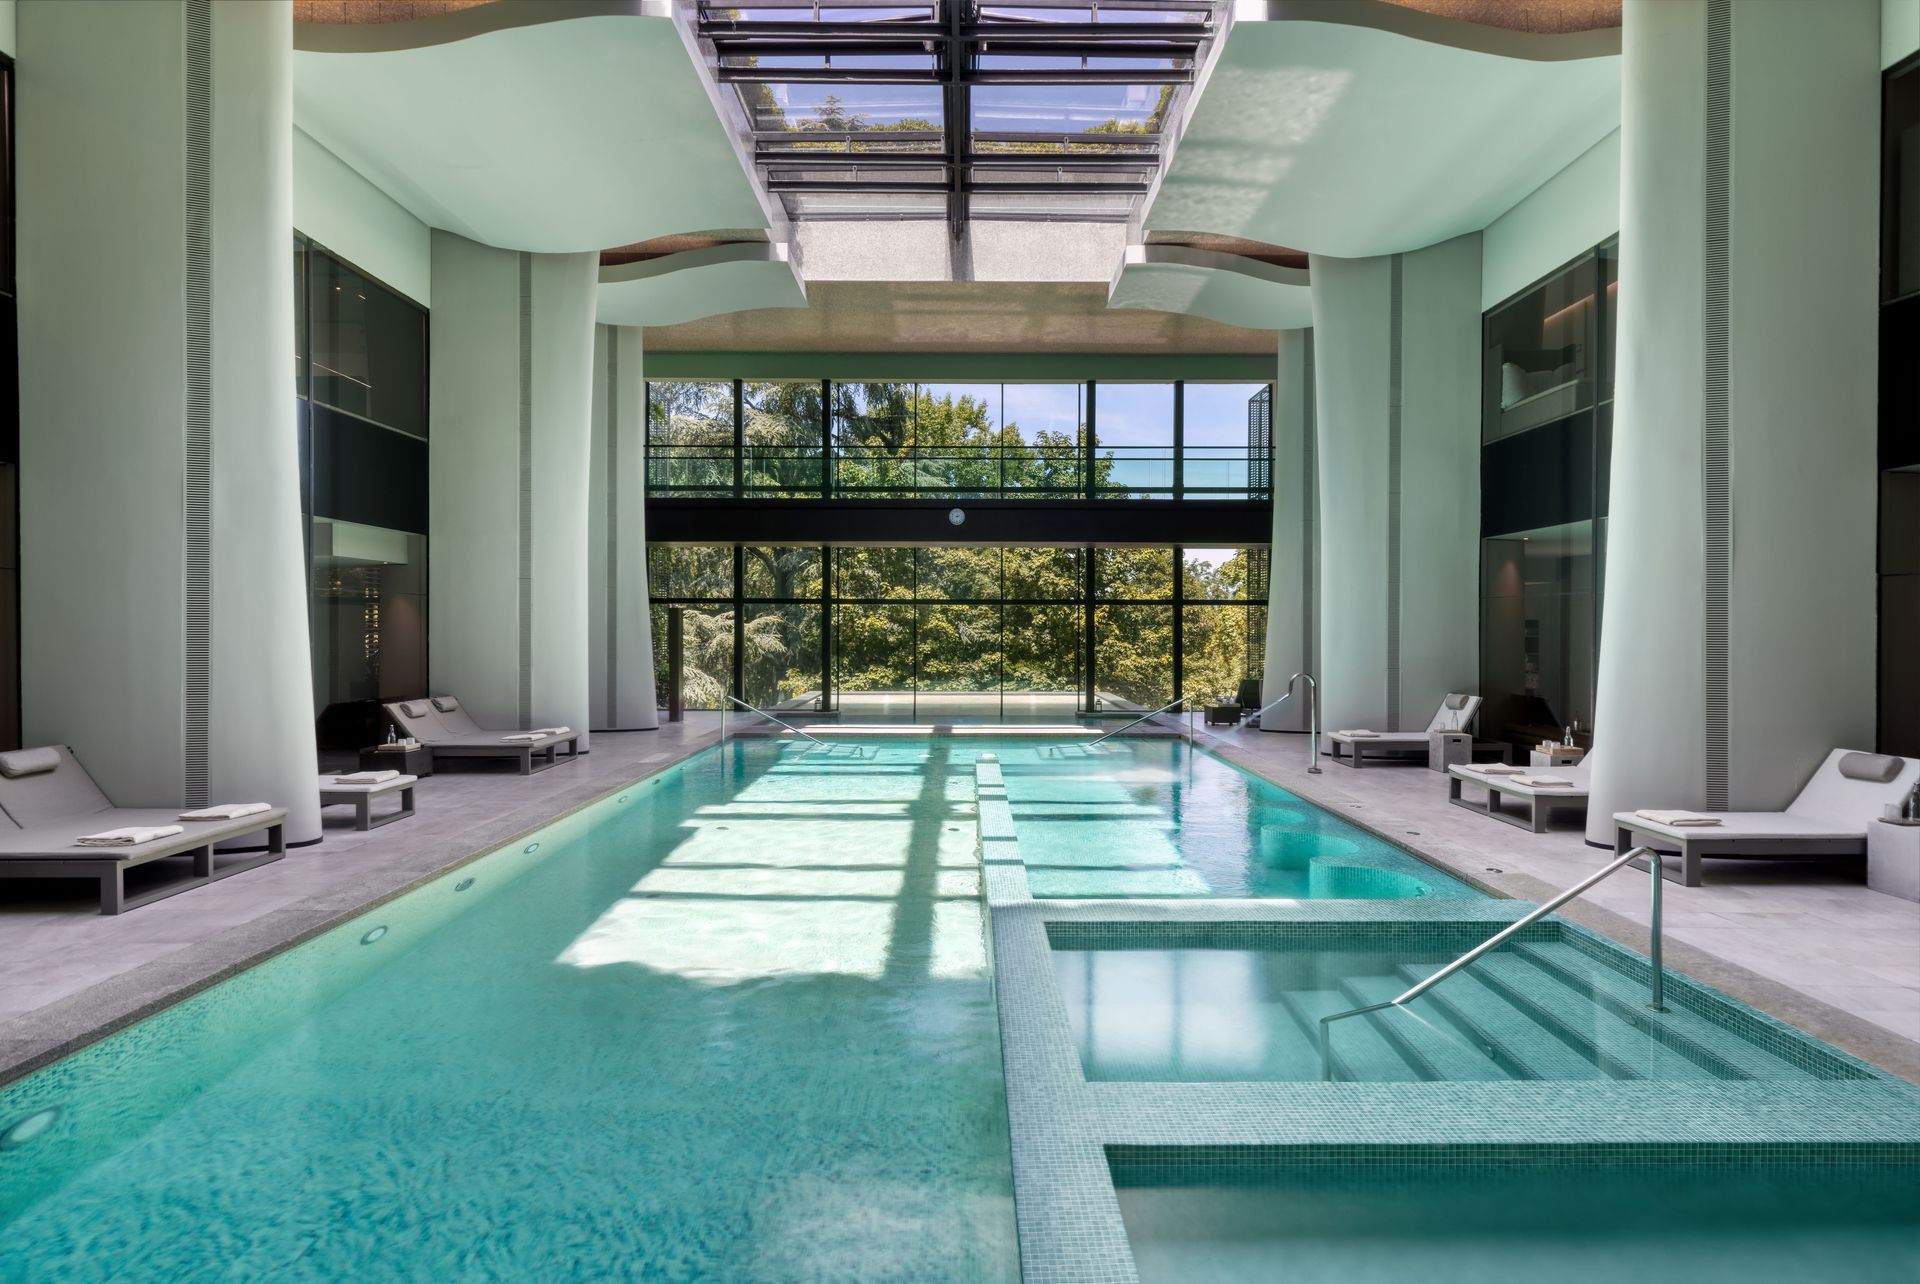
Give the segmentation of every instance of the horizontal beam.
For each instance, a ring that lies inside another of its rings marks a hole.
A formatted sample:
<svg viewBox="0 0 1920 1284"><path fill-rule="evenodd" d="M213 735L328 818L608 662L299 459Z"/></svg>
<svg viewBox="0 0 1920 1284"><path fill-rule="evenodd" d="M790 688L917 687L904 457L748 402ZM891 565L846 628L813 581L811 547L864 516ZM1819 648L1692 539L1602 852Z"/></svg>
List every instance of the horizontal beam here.
<svg viewBox="0 0 1920 1284"><path fill-rule="evenodd" d="M1271 504L1265 501L1205 500L970 499L945 497L913 500L873 499L794 500L649 498L646 525L649 543L741 543L783 546L830 544L895 546L935 544L1020 545L1071 547L1093 544L1225 547L1265 544L1271 539ZM947 514L956 507L965 514L964 524L955 527Z"/></svg>

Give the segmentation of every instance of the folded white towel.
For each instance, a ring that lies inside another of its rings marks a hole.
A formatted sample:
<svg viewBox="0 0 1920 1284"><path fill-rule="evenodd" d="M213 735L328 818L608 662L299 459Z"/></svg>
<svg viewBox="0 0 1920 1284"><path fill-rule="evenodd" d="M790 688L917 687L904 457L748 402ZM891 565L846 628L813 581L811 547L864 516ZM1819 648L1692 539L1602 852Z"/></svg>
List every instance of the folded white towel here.
<svg viewBox="0 0 1920 1284"><path fill-rule="evenodd" d="M545 735L572 735L570 727L562 726L538 729L538 734Z"/></svg>
<svg viewBox="0 0 1920 1284"><path fill-rule="evenodd" d="M1686 827L1715 826L1722 823L1720 817L1684 810L1664 810L1645 809L1636 811L1636 815L1662 825L1673 827Z"/></svg>
<svg viewBox="0 0 1920 1284"><path fill-rule="evenodd" d="M530 742L544 738L544 733L538 732L522 732L503 735L501 740L511 742Z"/></svg>
<svg viewBox="0 0 1920 1284"><path fill-rule="evenodd" d="M1365 729L1347 729L1334 732L1335 735L1351 738L1366 738L1375 737L1380 733Z"/></svg>
<svg viewBox="0 0 1920 1284"><path fill-rule="evenodd" d="M179 813L179 820L203 821L208 820L230 820L272 810L271 804L263 802L216 805L201 809Z"/></svg>
<svg viewBox="0 0 1920 1284"><path fill-rule="evenodd" d="M1549 775L1520 775L1513 777L1516 783L1532 787L1570 787L1572 783L1570 779Z"/></svg>
<svg viewBox="0 0 1920 1284"><path fill-rule="evenodd" d="M401 773L396 770L370 770L334 776L333 781L337 784L370 785L382 783L398 778Z"/></svg>
<svg viewBox="0 0 1920 1284"><path fill-rule="evenodd" d="M1500 763L1474 765L1470 768L1483 774L1505 776L1519 776L1527 773L1528 769L1516 765Z"/></svg>
<svg viewBox="0 0 1920 1284"><path fill-rule="evenodd" d="M100 847L115 847L139 845L180 834L185 830L179 825L127 827L78 837L75 841L76 845Z"/></svg>

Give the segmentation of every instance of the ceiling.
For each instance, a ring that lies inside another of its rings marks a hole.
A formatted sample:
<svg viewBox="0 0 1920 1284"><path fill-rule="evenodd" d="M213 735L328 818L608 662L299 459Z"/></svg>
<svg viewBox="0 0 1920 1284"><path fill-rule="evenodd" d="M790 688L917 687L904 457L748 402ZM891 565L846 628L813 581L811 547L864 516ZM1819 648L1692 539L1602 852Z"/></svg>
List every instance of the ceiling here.
<svg viewBox="0 0 1920 1284"><path fill-rule="evenodd" d="M1144 221L1147 231L1210 232L1348 258L1409 251L1482 228L1620 124L1618 32L1535 34L1487 28L1367 0L1330 5L1312 0L1273 0L1239 9ZM1471 49L1443 42L1456 37Z"/></svg>
<svg viewBox="0 0 1920 1284"><path fill-rule="evenodd" d="M545 252L597 251L658 237L717 228L762 229L770 221L676 21L659 5L591 6L493 4L392 23L302 24L296 27L294 103L299 126L426 222L492 246Z"/></svg>
<svg viewBox="0 0 1920 1284"><path fill-rule="evenodd" d="M994 352L1272 354L1276 341L1273 331L1238 328L1193 316L1162 312L1108 309L1105 283L911 282L815 281L807 286L808 307L744 311L646 331L643 342L649 351L878 351L965 353Z"/></svg>

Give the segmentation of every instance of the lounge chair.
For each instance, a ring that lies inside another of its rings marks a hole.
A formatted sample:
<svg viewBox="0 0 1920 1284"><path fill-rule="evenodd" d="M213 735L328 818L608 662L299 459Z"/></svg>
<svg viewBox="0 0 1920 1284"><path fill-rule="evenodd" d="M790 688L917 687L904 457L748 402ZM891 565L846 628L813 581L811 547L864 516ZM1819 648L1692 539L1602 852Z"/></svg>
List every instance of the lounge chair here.
<svg viewBox="0 0 1920 1284"><path fill-rule="evenodd" d="M1364 765L1363 756L1371 752L1376 758L1391 757L1418 764L1426 760L1432 732L1466 732L1481 705L1481 696L1453 693L1446 696L1425 730L1376 732L1361 737L1345 730L1331 732L1328 737L1331 744L1330 755L1335 760L1356 768Z"/></svg>
<svg viewBox="0 0 1920 1284"><path fill-rule="evenodd" d="M506 738L527 733L487 730L478 726L451 695L422 700L387 703L383 708L407 735L419 740L435 758L508 758L518 760L522 775L556 766L560 746L566 746L568 760L576 760L578 732L568 730L530 740Z"/></svg>
<svg viewBox="0 0 1920 1284"><path fill-rule="evenodd" d="M1516 775L1490 772L1484 764L1453 764L1448 767L1450 803L1538 834L1544 832L1556 808L1586 810L1593 758L1589 755L1579 764L1531 768ZM1466 800L1461 793L1464 784L1480 785L1487 791L1484 805ZM1552 776L1571 782L1567 785L1533 785L1525 783L1527 777ZM1509 800L1519 804L1516 815L1506 810L1505 805Z"/></svg>
<svg viewBox="0 0 1920 1284"><path fill-rule="evenodd" d="M50 746L0 754L0 878L89 878L98 881L101 913L113 915L283 858L285 808L274 808L229 820L182 820L182 808L117 808L110 802L68 747ZM175 856L191 857L192 875L128 896L123 877L126 869ZM129 846L97 847L78 844L78 838L116 829L179 826L180 833ZM215 845L265 831L266 852L215 860Z"/></svg>
<svg viewBox="0 0 1920 1284"><path fill-rule="evenodd" d="M1866 852L1868 824L1880 816L1885 804L1901 800L1920 777L1920 762L1884 755L1838 749L1831 752L1785 811L1697 813L1718 823L1686 825L1658 821L1636 812L1615 813L1616 851L1623 853L1640 844L1681 855L1679 880L1687 886L1700 886L1702 857L1761 857L1784 858L1861 855Z"/></svg>

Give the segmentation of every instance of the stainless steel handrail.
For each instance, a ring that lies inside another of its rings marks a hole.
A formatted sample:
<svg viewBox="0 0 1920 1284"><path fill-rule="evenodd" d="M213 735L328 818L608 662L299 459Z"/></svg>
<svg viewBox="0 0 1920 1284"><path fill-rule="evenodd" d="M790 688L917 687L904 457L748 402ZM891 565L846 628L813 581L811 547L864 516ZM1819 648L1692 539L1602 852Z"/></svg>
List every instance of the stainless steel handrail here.
<svg viewBox="0 0 1920 1284"><path fill-rule="evenodd" d="M1086 747L1091 748L1142 723L1172 710L1188 701L1190 697L1182 696L1160 708L1144 714L1113 730L1107 732L1087 743Z"/></svg>
<svg viewBox="0 0 1920 1284"><path fill-rule="evenodd" d="M1649 1010L1664 1014L1664 975L1661 950L1663 869L1661 854L1644 845L1631 850L1592 875L1540 905L1514 923L1393 999L1321 1017L1319 1023L1319 1047L1325 1081L1334 1079L1330 1042L1331 1022L1367 1014L1408 1003L1555 910L1639 858L1647 858L1651 872L1650 949L1651 980Z"/></svg>
<svg viewBox="0 0 1920 1284"><path fill-rule="evenodd" d="M728 698L732 703L757 714L807 740L822 747L829 747L826 742L762 709L736 697L730 696Z"/></svg>
<svg viewBox="0 0 1920 1284"><path fill-rule="evenodd" d="M1319 708L1317 692L1317 682L1310 673L1301 670L1288 679L1286 689L1281 696L1255 712L1251 720L1262 720L1265 714L1291 698L1294 693L1296 683L1302 678L1306 680L1311 698L1309 708L1310 762L1308 774L1322 774L1318 766L1319 730Z"/></svg>

